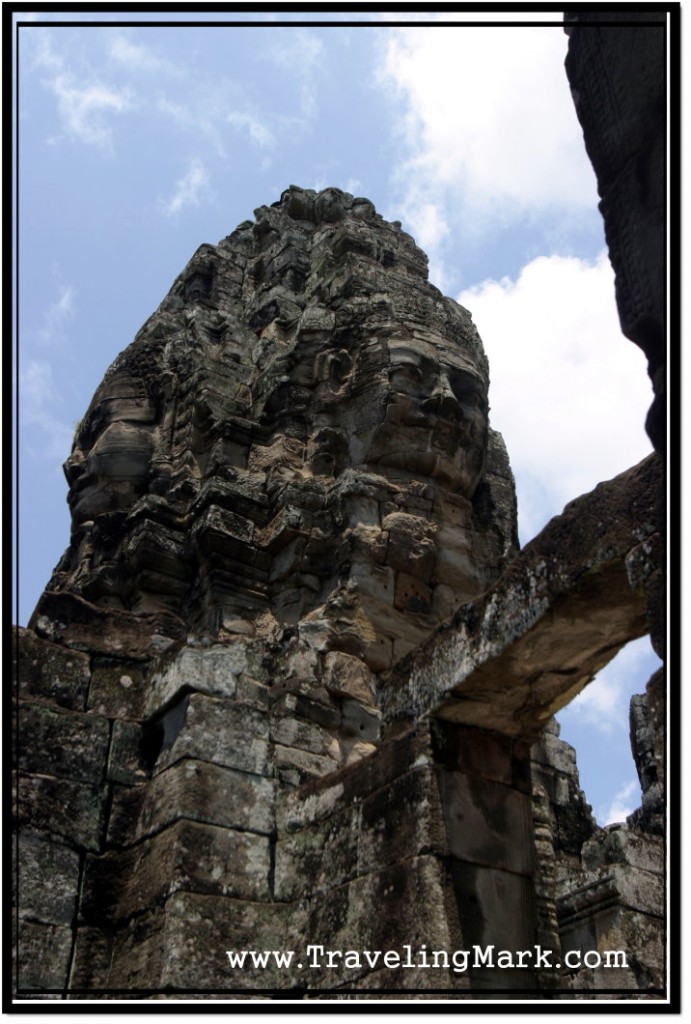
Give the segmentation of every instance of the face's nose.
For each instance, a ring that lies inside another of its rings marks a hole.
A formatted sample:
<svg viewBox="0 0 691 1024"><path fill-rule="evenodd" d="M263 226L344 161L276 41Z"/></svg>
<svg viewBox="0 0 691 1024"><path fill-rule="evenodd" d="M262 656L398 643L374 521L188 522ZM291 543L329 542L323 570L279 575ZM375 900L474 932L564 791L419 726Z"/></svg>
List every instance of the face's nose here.
<svg viewBox="0 0 691 1024"><path fill-rule="evenodd" d="M84 454L80 449L75 449L63 465L63 471L69 485L73 485L86 471L86 462Z"/></svg>
<svg viewBox="0 0 691 1024"><path fill-rule="evenodd" d="M436 381L435 386L431 394L422 404L424 411L429 413L447 417L456 417L459 415L460 407L458 400L451 387L446 375L441 374Z"/></svg>

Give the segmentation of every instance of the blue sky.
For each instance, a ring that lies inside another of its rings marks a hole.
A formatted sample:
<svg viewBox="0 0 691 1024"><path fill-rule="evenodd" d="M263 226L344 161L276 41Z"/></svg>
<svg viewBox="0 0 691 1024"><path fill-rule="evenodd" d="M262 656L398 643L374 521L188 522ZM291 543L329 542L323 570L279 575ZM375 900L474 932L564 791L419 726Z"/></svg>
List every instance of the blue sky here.
<svg viewBox="0 0 691 1024"><path fill-rule="evenodd" d="M80 25L52 25L78 16L55 10L22 16L19 34L19 340L20 438L19 622L24 624L70 538L62 463L69 453L73 433L108 365L132 339L201 242L215 243L292 184L317 189L332 185L371 199L382 216L400 221L430 256L430 280L472 311L491 364L491 424L504 434L517 482L521 539L525 543L570 500L642 459L651 449L641 425L651 398L643 355L620 334L593 173L585 154L563 67L567 41L561 27L535 28L524 13L520 27L435 26L428 16L413 28L397 28L392 14L319 14L330 26L315 28L313 14L191 15L196 21L224 17L241 23L222 27L141 27L145 15L109 14L119 25L104 27L105 15L79 13ZM628 743L628 698L642 689L657 663L646 639L630 648L562 716L562 736L577 747L584 786L601 822L632 810L639 799ZM186 16L163 11L147 18L181 21ZM242 23L250 18L267 22L256 28Z"/></svg>

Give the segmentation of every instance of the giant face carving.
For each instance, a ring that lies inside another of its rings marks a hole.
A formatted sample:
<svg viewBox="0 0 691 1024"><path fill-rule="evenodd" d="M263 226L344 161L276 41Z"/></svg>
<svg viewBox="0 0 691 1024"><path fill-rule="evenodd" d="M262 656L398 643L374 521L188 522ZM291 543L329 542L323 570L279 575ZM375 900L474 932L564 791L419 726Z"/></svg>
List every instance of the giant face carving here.
<svg viewBox="0 0 691 1024"><path fill-rule="evenodd" d="M452 350L449 345L395 340L388 344L388 383L384 421L374 432L367 457L369 463L379 466L385 475L396 469L418 477L435 479L452 491L471 497L482 475L487 441L487 388L477 369L463 353Z"/></svg>
<svg viewBox="0 0 691 1024"><path fill-rule="evenodd" d="M74 524L90 520L104 512L128 510L146 489L154 444L152 424L156 414L151 402L137 394L138 389L132 388L132 394L119 395L99 408L99 426L92 431L92 438L78 439L63 468L70 485L69 502Z"/></svg>
<svg viewBox="0 0 691 1024"><path fill-rule="evenodd" d="M340 199L344 219L309 220L307 207L282 202L222 244L204 249L206 293L196 293L197 257L98 391L66 466L75 539L74 562L58 582L69 586L70 574L94 601L111 578L120 580L124 607L162 607L178 609L198 628L216 629L219 622L253 619L269 610L278 622L296 623L343 593L367 612L370 632L398 651L423 635L412 636L408 613L425 617L426 630L480 590L501 558L503 538L487 541L471 500L493 464L488 451L488 371L481 344L468 313L427 284L423 255L391 225L368 225ZM91 523L109 542L92 557L78 543Z"/></svg>

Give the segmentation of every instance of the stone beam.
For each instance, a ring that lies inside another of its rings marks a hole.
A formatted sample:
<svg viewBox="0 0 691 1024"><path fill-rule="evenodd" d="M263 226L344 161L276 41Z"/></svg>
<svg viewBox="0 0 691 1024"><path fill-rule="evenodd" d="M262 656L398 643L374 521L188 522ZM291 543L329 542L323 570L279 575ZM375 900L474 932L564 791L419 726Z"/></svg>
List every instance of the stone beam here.
<svg viewBox="0 0 691 1024"><path fill-rule="evenodd" d="M638 465L567 505L510 565L495 585L480 600L463 606L451 622L386 681L381 705L386 720L429 715L514 736L533 737L550 717L574 698L626 643L649 632L646 592L654 585L656 543L656 505L663 482L660 457L652 455Z"/></svg>

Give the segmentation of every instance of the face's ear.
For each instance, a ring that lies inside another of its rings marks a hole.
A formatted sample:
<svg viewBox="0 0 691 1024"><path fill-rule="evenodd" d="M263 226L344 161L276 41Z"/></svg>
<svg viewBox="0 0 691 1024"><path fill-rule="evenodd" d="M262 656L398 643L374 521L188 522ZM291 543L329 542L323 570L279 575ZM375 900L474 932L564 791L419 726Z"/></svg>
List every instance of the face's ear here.
<svg viewBox="0 0 691 1024"><path fill-rule="evenodd" d="M345 348L341 348L336 351L321 352L317 355L314 370L314 375L319 382L327 383L331 391L339 391L352 372L353 362L351 355Z"/></svg>
<svg viewBox="0 0 691 1024"><path fill-rule="evenodd" d="M348 467L350 463L347 438L342 431L330 428L324 428L315 433L308 442L306 453L306 460L312 472L316 476L336 477Z"/></svg>

